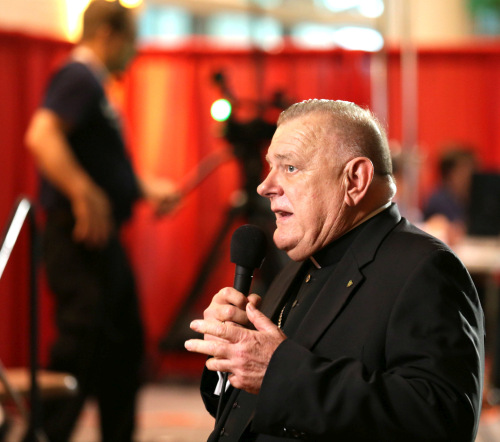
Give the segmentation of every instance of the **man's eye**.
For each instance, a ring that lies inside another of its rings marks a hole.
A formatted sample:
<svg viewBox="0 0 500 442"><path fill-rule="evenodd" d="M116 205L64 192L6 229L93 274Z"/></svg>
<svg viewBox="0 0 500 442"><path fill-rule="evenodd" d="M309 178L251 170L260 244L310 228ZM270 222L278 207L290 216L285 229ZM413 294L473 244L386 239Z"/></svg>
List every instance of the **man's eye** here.
<svg viewBox="0 0 500 442"><path fill-rule="evenodd" d="M292 173L296 171L297 170L295 166L289 165L288 165L285 167L287 172Z"/></svg>

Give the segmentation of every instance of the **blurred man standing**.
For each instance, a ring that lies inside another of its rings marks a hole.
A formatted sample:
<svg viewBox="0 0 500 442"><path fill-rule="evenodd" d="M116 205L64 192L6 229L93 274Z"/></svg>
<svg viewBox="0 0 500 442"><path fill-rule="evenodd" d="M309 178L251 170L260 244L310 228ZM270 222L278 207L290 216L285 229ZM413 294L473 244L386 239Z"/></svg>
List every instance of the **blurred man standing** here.
<svg viewBox="0 0 500 442"><path fill-rule="evenodd" d="M87 396L96 396L100 412L102 440L107 441L131 441L134 429L136 396L140 383L139 374L143 353L142 326L133 275L119 238L119 228L131 215L134 202L142 197L152 202L159 213L167 213L178 202L178 192L170 182L161 180L151 181L139 179L135 174L126 152L117 116L107 99L103 85L109 75L123 71L133 57L136 32L132 10L122 7L118 1L93 0L85 11L83 19L83 33L80 44L73 50L69 59L52 78L40 108L35 112L26 135L26 144L35 157L42 176L41 201L47 215L43 243L43 254L49 284L55 296L58 337L51 350L50 369L72 372L79 382L79 394L71 399L44 404L44 427L50 441L68 441Z"/></svg>

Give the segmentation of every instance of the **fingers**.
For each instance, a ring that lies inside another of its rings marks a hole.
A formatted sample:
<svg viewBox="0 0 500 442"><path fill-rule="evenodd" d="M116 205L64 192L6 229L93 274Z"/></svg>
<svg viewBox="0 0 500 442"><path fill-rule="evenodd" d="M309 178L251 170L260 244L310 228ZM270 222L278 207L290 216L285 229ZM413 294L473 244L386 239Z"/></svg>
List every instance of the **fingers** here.
<svg viewBox="0 0 500 442"><path fill-rule="evenodd" d="M193 330L199 333L216 337L223 340L233 343L238 341L241 337L241 332L242 328L236 327L230 323L217 321L213 320L195 320L191 322L190 327ZM214 356L216 356L213 353L209 353Z"/></svg>
<svg viewBox="0 0 500 442"><path fill-rule="evenodd" d="M111 233L111 223L107 220L93 220L86 217L79 216L76 220L73 235L75 241L84 243L91 248L99 248L104 246L107 242Z"/></svg>
<svg viewBox="0 0 500 442"><path fill-rule="evenodd" d="M207 321L203 320L196 320L191 323L190 327L194 330L200 333L204 333L205 339L191 339L185 342L185 348L189 351L211 356L206 362L206 368L213 371L228 372L234 372L240 359L236 357L235 351L239 346L241 340L244 340L244 334L250 332L242 327L236 326L230 323L224 323L212 320Z"/></svg>
<svg viewBox="0 0 500 442"><path fill-rule="evenodd" d="M250 303L256 307L257 308L259 308L261 304L262 299L259 295L255 294L250 294L247 298L249 303Z"/></svg>
<svg viewBox="0 0 500 442"><path fill-rule="evenodd" d="M244 295L233 288L227 287L219 291L214 297L214 301L220 304L230 304L244 310L246 305L248 302L248 298Z"/></svg>
<svg viewBox="0 0 500 442"><path fill-rule="evenodd" d="M190 326L194 331L205 334L205 337L211 337L211 339L191 339L185 342L185 347L188 351L202 354L214 357L208 360L206 365L208 369L216 371L230 371L230 342L235 342L237 334L235 331L238 328L229 324L215 321L194 320Z"/></svg>
<svg viewBox="0 0 500 442"><path fill-rule="evenodd" d="M211 341L195 339L192 339L185 342L185 347L188 351L206 355L207 356L213 356L207 360L205 366L206 364L207 369L214 371L227 372L232 372L232 364L230 359L227 355L228 348L222 341Z"/></svg>
<svg viewBox="0 0 500 442"><path fill-rule="evenodd" d="M205 335L204 339L192 339L185 342L185 348L189 351L211 356L206 363L206 369L231 373L229 380L233 386L255 394L259 392L266 371L272 356L277 348L286 338L282 331L254 306L254 302L258 302L260 298L256 297L246 303L246 312L251 323L255 326L254 330L227 322L222 322L215 319L195 320L190 324L191 329Z"/></svg>
<svg viewBox="0 0 500 442"><path fill-rule="evenodd" d="M75 225L73 231L73 239L77 242L83 242L88 237L89 227L89 222L88 218L74 213L75 217Z"/></svg>
<svg viewBox="0 0 500 442"><path fill-rule="evenodd" d="M97 186L89 186L85 194L72 200L72 208L75 221L75 225L73 231L73 237L75 241L83 243L91 248L96 248L104 246L106 244L113 229L113 225L111 207L107 197Z"/></svg>
<svg viewBox="0 0 500 442"><path fill-rule="evenodd" d="M188 351L203 354L208 356L219 357L223 357L223 352L221 344L215 341L209 341L197 339L191 339L185 342L185 347Z"/></svg>
<svg viewBox="0 0 500 442"><path fill-rule="evenodd" d="M244 326L250 326L246 311L246 305L250 302L255 305L260 305L260 297L257 295L250 295L248 298L241 293L232 288L228 287L218 292L214 297L210 305L204 312L204 319L215 319L221 322L232 322Z"/></svg>
<svg viewBox="0 0 500 442"><path fill-rule="evenodd" d="M162 216L173 211L178 205L181 199L181 193L177 185L173 182L167 179L156 177L143 177L139 179L140 187L145 198L153 205L156 216Z"/></svg>
<svg viewBox="0 0 500 442"><path fill-rule="evenodd" d="M173 191L169 194L160 199L156 205L155 216L162 216L172 212L176 209L179 204L181 200L181 195L179 191Z"/></svg>
<svg viewBox="0 0 500 442"><path fill-rule="evenodd" d="M280 331L278 327L267 317L251 303L248 303L246 307L247 317L248 315L249 320L254 326L257 331L268 332L272 333L278 331Z"/></svg>

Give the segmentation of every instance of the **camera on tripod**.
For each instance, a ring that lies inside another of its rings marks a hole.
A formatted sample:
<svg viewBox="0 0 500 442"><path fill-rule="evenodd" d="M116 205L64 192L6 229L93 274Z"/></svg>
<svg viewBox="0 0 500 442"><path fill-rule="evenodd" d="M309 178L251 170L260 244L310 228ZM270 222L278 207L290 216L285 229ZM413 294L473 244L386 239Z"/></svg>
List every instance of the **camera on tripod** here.
<svg viewBox="0 0 500 442"><path fill-rule="evenodd" d="M223 122L222 135L232 147L232 151L239 164L242 180L241 190L245 193L248 212L250 214L257 209L256 204L256 189L263 177L263 151L268 145L276 129L277 115L289 105L283 91L277 90L272 96L271 101L259 101L247 99L236 98L229 87L224 71L216 71L212 77L213 82L219 87L222 97L212 105L212 117L218 121ZM237 115L238 110L253 116L245 121Z"/></svg>

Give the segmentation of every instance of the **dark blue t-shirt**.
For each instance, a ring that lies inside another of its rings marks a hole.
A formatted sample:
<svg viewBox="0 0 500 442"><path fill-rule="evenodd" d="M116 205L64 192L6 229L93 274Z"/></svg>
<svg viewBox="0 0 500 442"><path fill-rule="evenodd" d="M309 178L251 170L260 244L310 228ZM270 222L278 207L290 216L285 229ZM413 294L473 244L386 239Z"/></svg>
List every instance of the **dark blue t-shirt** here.
<svg viewBox="0 0 500 442"><path fill-rule="evenodd" d="M440 187L431 195L423 210L424 218L425 222L434 215L443 215L451 222L465 222L466 218L466 209L462 203L445 187Z"/></svg>
<svg viewBox="0 0 500 442"><path fill-rule="evenodd" d="M71 130L67 136L67 140L74 154L81 165L98 185L106 192L112 205L115 221L118 225L130 217L133 203L139 196L139 187L124 145L118 117L108 102L102 85L95 73L83 63L71 61L60 69L51 80L42 107L51 110L71 126ZM69 201L50 182L42 178L41 193L41 204L49 210L69 206Z"/></svg>

